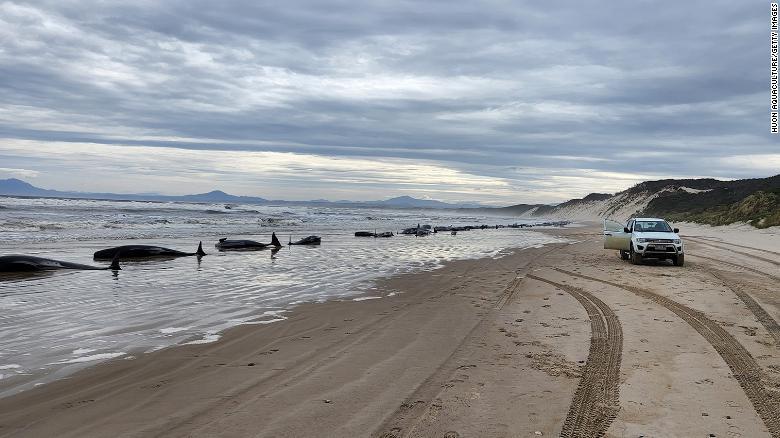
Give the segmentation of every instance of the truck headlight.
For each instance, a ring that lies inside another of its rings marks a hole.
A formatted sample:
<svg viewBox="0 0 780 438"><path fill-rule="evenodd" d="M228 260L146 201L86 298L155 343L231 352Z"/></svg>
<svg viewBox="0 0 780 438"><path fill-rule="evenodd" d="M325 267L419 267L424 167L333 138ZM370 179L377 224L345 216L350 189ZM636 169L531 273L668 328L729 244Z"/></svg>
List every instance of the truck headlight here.
<svg viewBox="0 0 780 438"><path fill-rule="evenodd" d="M680 239L677 239L673 240L674 245L675 244L679 244L677 245L681 244L681 240Z"/></svg>
<svg viewBox="0 0 780 438"><path fill-rule="evenodd" d="M644 243L648 241L648 239L646 238L639 238L636 240L640 243Z"/></svg>

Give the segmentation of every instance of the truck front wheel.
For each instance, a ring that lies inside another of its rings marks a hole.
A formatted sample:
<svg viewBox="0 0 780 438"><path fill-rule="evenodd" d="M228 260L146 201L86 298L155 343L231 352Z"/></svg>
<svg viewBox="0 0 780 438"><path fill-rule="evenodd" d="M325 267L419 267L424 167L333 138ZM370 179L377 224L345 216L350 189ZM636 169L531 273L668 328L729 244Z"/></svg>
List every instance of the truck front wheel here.
<svg viewBox="0 0 780 438"><path fill-rule="evenodd" d="M636 265L641 264L642 260L642 255L634 251L633 246L632 246L630 250L630 257L631 263Z"/></svg>
<svg viewBox="0 0 780 438"><path fill-rule="evenodd" d="M684 264L684 255L682 254L678 255L673 259L673 261L675 266L683 266Z"/></svg>

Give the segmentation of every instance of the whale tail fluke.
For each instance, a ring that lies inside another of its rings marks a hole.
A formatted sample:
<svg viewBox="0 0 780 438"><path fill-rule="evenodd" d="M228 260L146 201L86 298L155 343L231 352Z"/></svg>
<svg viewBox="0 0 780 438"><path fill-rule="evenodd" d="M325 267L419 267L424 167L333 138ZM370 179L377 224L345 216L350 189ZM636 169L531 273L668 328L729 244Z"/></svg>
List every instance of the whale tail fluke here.
<svg viewBox="0 0 780 438"><path fill-rule="evenodd" d="M280 242L274 232L272 235L271 245L278 248L282 246Z"/></svg>
<svg viewBox="0 0 780 438"><path fill-rule="evenodd" d="M200 257L206 255L202 247L202 242L203 241L199 242L199 245L195 254L196 255Z"/></svg>
<svg viewBox="0 0 780 438"><path fill-rule="evenodd" d="M114 256L108 269L114 271L122 270L121 269L119 262L120 256L120 251L117 251Z"/></svg>

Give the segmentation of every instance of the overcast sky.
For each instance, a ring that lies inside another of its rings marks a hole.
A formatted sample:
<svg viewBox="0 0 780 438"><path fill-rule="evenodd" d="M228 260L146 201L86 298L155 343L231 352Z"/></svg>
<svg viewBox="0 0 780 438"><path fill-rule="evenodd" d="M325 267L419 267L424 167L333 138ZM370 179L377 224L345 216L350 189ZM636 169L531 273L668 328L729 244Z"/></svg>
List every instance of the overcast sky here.
<svg viewBox="0 0 780 438"><path fill-rule="evenodd" d="M745 178L780 174L780 137L769 135L769 4L764 2L723 0L693 1L358 1L93 1L56 0L33 2L0 2L0 178L17 177L46 188L88 191L190 193L221 189L231 193L281 199L380 199L400 195L501 204L560 201L594 192L616 192L642 180L675 177Z"/></svg>

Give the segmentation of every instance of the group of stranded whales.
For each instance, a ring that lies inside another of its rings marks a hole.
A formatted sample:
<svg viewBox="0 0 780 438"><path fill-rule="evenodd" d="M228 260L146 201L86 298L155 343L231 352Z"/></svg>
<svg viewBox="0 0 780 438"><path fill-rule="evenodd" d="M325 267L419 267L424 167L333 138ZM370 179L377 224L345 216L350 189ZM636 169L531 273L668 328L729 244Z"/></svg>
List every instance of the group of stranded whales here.
<svg viewBox="0 0 780 438"><path fill-rule="evenodd" d="M100 250L94 253L93 259L97 261L111 260L110 266L95 266L25 255L12 255L0 256L0 273L11 273L62 270L121 270L120 261L144 259L185 257L190 256L202 257L206 255L200 242L195 252L185 252L154 245L126 245ZM269 248L276 251L283 246L273 232L271 243L266 244L250 240L230 240L223 238L214 246L220 251L236 251L259 250ZM322 242L320 236L309 236L294 242L290 239L289 245L318 245Z"/></svg>
<svg viewBox="0 0 780 438"><path fill-rule="evenodd" d="M551 222L544 222L532 224L521 224L515 223L507 225L498 224L496 225L487 225L445 226L418 225L415 227L406 228L398 232L402 235L411 235L419 237L427 236L441 232L449 232L453 235L456 235L458 231L483 230L488 229L515 228L522 228L545 227L551 226L562 227L572 223L569 221L555 221ZM358 231L354 233L354 237L363 237L384 238L393 237L394 233L389 231L385 232Z"/></svg>
<svg viewBox="0 0 780 438"><path fill-rule="evenodd" d="M221 238L215 245L216 248L221 251L230 251L255 250L268 249L277 250L283 246L278 239L274 232L272 234L272 239L270 243L264 243L251 240L232 240L225 238ZM289 241L288 246L301 245L321 245L321 237L312 235L293 242L291 236Z"/></svg>
<svg viewBox="0 0 780 438"><path fill-rule="evenodd" d="M111 260L110 266L95 266L24 255L12 255L0 256L0 273L29 272L59 270L121 270L119 261L138 259L163 258L170 258L192 256L202 257L206 255L200 242L195 252L186 252L153 245L126 245L100 250L94 253L93 260L100 261ZM432 227L428 225L421 225L403 230L400 234L420 236L425 236L443 231L449 231L454 235L459 231L467 231L475 229L498 228L524 228L538 226L562 226L569 225L570 221L557 221L532 224L518 224L490 226L486 225L455 227ZM220 239L214 246L220 251L251 251L269 249L274 253L283 246L273 232L271 243L263 243L251 240L233 240L225 238ZM318 236L309 236L294 242L290 239L288 246L301 245L320 245L322 239ZM394 236L393 232L376 232L360 231L355 233L355 237L366 237L385 238Z"/></svg>

